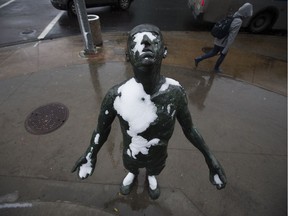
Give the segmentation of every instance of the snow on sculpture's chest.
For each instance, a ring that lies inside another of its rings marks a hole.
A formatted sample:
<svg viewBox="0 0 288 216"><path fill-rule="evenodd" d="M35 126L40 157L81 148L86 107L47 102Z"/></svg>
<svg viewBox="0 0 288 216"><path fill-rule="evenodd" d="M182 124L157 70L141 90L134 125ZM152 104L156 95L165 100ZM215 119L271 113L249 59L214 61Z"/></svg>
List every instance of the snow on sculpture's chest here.
<svg viewBox="0 0 288 216"><path fill-rule="evenodd" d="M146 130L157 118L157 108L155 104L151 101L150 95L146 94L142 85L142 84L136 82L134 78L132 78L124 84L118 88L118 95L114 102L114 107L117 112L129 125L129 130L128 128L127 133L131 138L131 142L127 151L127 154L135 159L136 159L136 155L140 152L146 155L149 153L149 148L154 145L158 144L160 140L156 138L148 140L138 135ZM165 82L162 86L160 90L163 89L163 91L167 89L170 83ZM175 81L174 85L175 84L179 83Z"/></svg>
<svg viewBox="0 0 288 216"><path fill-rule="evenodd" d="M128 134L133 137L133 136L142 132L146 130L149 126L157 117L156 113L157 109L154 103L150 99L150 95L146 94L144 90L142 85L136 82L135 79L131 79L123 85L119 87L118 91L119 95L117 96L114 102L114 107L118 114L121 115L124 120L128 122L129 126Z"/></svg>

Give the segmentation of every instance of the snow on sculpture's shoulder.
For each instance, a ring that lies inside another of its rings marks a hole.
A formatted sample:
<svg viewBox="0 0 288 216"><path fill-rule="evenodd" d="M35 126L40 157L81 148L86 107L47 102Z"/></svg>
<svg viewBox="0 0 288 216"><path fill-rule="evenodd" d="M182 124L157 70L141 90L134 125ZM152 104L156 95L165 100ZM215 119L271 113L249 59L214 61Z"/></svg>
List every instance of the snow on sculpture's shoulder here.
<svg viewBox="0 0 288 216"><path fill-rule="evenodd" d="M132 79L127 79L129 80L126 80L118 84L113 86L107 91L106 96L106 97L110 98L109 97L113 98L113 101L119 94L119 88L121 88L121 86L125 85L127 82L131 80Z"/></svg>
<svg viewBox="0 0 288 216"><path fill-rule="evenodd" d="M128 82L132 82L130 81L134 79L135 78L131 78L129 79L128 79L114 86L109 90L113 90L111 89L116 90L117 94L119 93L119 88L122 89L120 88Z"/></svg>
<svg viewBox="0 0 288 216"><path fill-rule="evenodd" d="M168 89L170 85L177 86L181 87L182 89L182 87L179 82L171 78L165 78L165 83L163 83L160 89L160 91L164 91Z"/></svg>

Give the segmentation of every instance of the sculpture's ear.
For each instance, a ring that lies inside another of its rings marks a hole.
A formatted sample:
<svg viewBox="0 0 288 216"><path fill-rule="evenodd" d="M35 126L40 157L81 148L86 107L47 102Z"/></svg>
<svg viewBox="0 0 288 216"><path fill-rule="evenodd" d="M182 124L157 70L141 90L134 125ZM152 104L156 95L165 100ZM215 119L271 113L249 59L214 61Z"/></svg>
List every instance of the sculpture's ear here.
<svg viewBox="0 0 288 216"><path fill-rule="evenodd" d="M165 45L163 55L163 59L166 58L168 51L166 46Z"/></svg>

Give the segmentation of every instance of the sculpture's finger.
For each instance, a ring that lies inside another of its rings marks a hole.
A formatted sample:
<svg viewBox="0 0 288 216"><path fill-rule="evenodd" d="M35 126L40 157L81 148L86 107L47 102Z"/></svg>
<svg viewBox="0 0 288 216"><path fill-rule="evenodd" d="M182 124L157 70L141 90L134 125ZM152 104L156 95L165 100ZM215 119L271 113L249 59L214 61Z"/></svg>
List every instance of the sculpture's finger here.
<svg viewBox="0 0 288 216"><path fill-rule="evenodd" d="M72 173L76 171L78 168L79 167L84 163L88 162L87 161L86 158L82 156L83 157L80 157L73 167L71 171Z"/></svg>
<svg viewBox="0 0 288 216"><path fill-rule="evenodd" d="M79 163L75 163L75 164L71 170L71 173L74 173L77 169L79 165L77 164Z"/></svg>

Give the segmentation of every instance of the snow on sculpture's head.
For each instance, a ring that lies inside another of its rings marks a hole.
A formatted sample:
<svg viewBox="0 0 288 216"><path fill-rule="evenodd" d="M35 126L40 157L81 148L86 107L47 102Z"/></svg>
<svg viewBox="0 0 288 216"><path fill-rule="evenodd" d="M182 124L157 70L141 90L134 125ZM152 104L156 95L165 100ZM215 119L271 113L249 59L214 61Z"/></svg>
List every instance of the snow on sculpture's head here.
<svg viewBox="0 0 288 216"><path fill-rule="evenodd" d="M128 37L127 46L127 55L132 65L136 67L141 66L157 65L161 64L163 58L166 58L167 50L163 43L163 37L161 32L159 28L153 25L149 24L142 24L133 28L130 32Z"/></svg>

